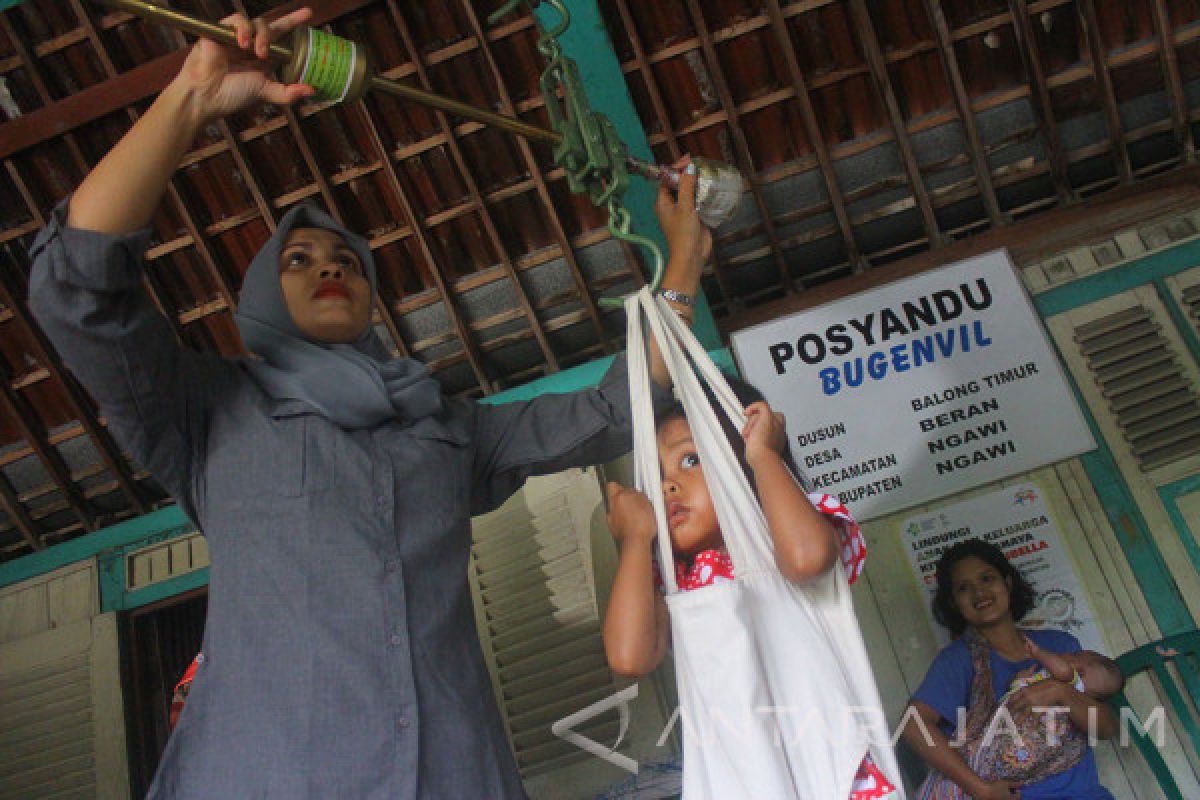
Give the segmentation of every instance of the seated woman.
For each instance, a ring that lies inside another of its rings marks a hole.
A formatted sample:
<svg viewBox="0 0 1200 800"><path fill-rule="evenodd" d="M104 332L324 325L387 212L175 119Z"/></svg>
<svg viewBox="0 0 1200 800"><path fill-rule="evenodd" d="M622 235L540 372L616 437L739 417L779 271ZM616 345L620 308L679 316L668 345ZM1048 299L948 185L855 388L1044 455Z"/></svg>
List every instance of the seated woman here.
<svg viewBox="0 0 1200 800"><path fill-rule="evenodd" d="M1032 655L1080 653L1080 643L1068 633L1050 630L1021 630L1016 624L1033 606L1034 590L997 547L976 538L953 545L938 561L934 617L958 638L938 653L910 703L903 735L907 744L933 768L918 794L921 799L948 800L969 797L977 800L1070 798L1074 800L1112 800L1112 795L1100 784L1087 733L1104 740L1117 732L1116 717L1105 703L1053 675L1060 664L1048 665L1052 674L1009 693L1013 680L1027 677L1042 665ZM1082 664L1084 657L1071 657Z"/></svg>

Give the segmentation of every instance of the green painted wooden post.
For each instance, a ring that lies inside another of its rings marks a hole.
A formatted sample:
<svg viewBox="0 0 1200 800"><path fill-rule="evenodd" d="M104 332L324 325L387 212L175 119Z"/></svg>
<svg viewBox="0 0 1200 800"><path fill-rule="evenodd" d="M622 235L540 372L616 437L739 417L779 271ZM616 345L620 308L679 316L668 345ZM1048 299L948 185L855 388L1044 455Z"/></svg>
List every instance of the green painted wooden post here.
<svg viewBox="0 0 1200 800"><path fill-rule="evenodd" d="M1177 634L1195 628L1195 623L1183 600L1179 587L1170 573L1160 551L1154 541L1148 525L1114 460L1081 396L1075 391L1076 399L1098 444L1098 450L1080 456L1080 460L1103 505L1104 510L1163 636Z"/></svg>
<svg viewBox="0 0 1200 800"><path fill-rule="evenodd" d="M608 117L614 126L620 138L634 156L652 161L653 155L595 0L563 0L571 15L570 25L559 41L565 54L576 62L592 108ZM632 215L634 230L655 240L666 254L666 242L654 212L656 188L640 178L634 177L624 203ZM697 297L697 309L693 328L702 344L709 350L720 347L720 337L706 300ZM535 13L544 24L553 25L559 21L559 15L547 4L540 4Z"/></svg>

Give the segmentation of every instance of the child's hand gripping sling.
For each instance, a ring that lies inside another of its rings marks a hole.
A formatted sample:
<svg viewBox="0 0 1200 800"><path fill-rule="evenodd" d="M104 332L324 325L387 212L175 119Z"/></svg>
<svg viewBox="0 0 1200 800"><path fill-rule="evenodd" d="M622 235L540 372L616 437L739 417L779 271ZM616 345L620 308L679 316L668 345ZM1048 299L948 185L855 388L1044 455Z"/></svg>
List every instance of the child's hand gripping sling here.
<svg viewBox="0 0 1200 800"><path fill-rule="evenodd" d="M886 723L840 561L833 569L802 587L788 582L776 566L766 520L692 368L700 373L735 426L744 427L745 418L733 392L691 331L646 288L626 300L636 485L651 499L657 520L659 564L672 565L673 559L662 493L643 324L644 314L683 404L736 577L696 591L679 593L671 567L660 570L666 587L683 728L683 799L836 800L849 797L854 777L867 751L885 774L897 781L899 776Z"/></svg>

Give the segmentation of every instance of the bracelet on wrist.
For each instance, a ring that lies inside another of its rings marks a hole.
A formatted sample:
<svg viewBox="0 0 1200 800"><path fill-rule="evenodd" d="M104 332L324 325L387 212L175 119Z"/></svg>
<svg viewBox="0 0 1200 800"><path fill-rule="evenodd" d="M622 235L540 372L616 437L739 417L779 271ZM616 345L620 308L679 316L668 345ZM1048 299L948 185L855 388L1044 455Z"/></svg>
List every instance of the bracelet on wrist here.
<svg viewBox="0 0 1200 800"><path fill-rule="evenodd" d="M668 288L663 288L658 291L663 298L671 302L691 308L693 305L693 299L690 295Z"/></svg>

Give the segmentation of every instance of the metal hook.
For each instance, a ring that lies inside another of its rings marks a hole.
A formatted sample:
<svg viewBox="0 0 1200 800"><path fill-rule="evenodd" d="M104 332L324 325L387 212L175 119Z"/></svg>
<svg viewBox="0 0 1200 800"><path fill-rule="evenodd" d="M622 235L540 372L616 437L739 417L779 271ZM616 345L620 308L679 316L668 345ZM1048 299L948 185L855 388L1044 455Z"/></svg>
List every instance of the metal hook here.
<svg viewBox="0 0 1200 800"><path fill-rule="evenodd" d="M547 30L543 22L544 35L548 37L552 37L556 38L562 35L568 29L570 22L570 13L565 4L560 0L537 0L531 2L531 6L536 6L540 2L544 2L555 10L561 16L561 21L554 28Z"/></svg>
<svg viewBox="0 0 1200 800"><path fill-rule="evenodd" d="M608 229L615 238L640 246L650 253L652 264L652 273L650 285L651 293L657 293L661 285L664 273L665 261L663 253L657 242L645 236L630 232L630 214L627 210L619 206L617 198L610 198L608 205L609 216ZM600 298L599 304L606 307L623 307L625 301L621 298Z"/></svg>

